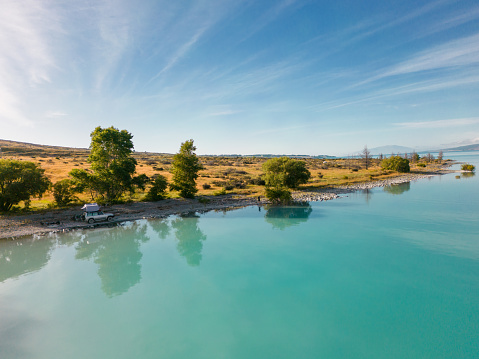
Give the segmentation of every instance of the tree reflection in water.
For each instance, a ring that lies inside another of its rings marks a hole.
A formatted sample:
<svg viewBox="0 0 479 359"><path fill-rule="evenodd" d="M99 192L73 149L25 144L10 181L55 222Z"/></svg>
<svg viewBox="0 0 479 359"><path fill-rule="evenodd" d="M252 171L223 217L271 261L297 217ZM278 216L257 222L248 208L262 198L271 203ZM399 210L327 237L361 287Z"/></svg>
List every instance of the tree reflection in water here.
<svg viewBox="0 0 479 359"><path fill-rule="evenodd" d="M98 264L98 274L102 283L102 289L107 296L111 297L125 293L133 286L141 281L141 268L140 261L142 257L140 250L140 244L149 240L146 234L147 224L136 222L131 225L126 227L120 227L110 230L97 230L87 237L87 239L79 243L77 247L76 259L93 259L94 263Z"/></svg>
<svg viewBox="0 0 479 359"><path fill-rule="evenodd" d="M24 274L40 270L42 268L47 264L51 256L51 251L55 244L55 240L44 237L39 239L0 240L0 283L10 278L14 278Z"/></svg>
<svg viewBox="0 0 479 359"><path fill-rule="evenodd" d="M406 182L404 183L397 184L386 186L384 187L384 191L391 194L395 195L399 195L405 192L410 190L410 182Z"/></svg>
<svg viewBox="0 0 479 359"><path fill-rule="evenodd" d="M170 233L171 229L167 221L165 220L152 220L151 222L150 220L150 225L153 231L157 234L160 239L166 239Z"/></svg>
<svg viewBox="0 0 479 359"><path fill-rule="evenodd" d="M198 228L199 217L194 212L177 218L170 223L175 230L175 235L178 241L177 248L179 254L185 257L187 262L191 266L199 266L202 256L203 241L206 240L206 235Z"/></svg>
<svg viewBox="0 0 479 359"><path fill-rule="evenodd" d="M475 173L473 172L463 172L461 175L462 178L471 178L475 176Z"/></svg>
<svg viewBox="0 0 479 359"><path fill-rule="evenodd" d="M302 223L307 221L312 211L312 207L307 203L302 204L298 204L293 206L268 206L265 216L265 220L269 223L275 228L282 230L288 227L298 225Z"/></svg>

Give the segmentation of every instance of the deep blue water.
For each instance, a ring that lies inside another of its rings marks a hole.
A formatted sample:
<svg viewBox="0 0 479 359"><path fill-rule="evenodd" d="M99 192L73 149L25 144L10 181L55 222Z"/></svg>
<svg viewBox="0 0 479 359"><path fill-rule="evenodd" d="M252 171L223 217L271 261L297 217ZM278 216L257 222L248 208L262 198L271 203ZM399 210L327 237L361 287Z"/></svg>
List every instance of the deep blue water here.
<svg viewBox="0 0 479 359"><path fill-rule="evenodd" d="M478 358L479 348L479 177L450 174L391 187L355 193L336 200L299 206L262 208L250 207L233 211L174 216L164 220L138 221L115 228L82 231L36 238L0 242L0 358L368 358ZM459 159L479 166L478 156L462 154Z"/></svg>

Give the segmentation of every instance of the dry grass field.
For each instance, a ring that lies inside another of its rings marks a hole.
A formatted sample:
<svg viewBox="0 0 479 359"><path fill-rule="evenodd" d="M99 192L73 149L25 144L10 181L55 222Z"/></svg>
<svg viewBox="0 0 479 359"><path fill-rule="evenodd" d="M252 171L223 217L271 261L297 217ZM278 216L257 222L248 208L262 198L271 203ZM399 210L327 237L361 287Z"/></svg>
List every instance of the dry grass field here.
<svg viewBox="0 0 479 359"><path fill-rule="evenodd" d="M230 193L255 196L262 195L264 191L264 186L258 184L262 173L262 164L269 158L257 157L231 157L199 156L204 168L200 173L197 181L198 195L203 196ZM72 148L29 144L4 140L0 140L1 159L13 159L29 161L39 164L53 183L68 177L68 172L75 168L89 169L88 159L89 149ZM312 175L308 183L301 187L309 189L331 187L393 177L399 175L394 172L381 170L379 159L373 159L371 167L365 169L361 159L320 159L306 158L307 167ZM150 177L160 174L171 180L170 169L174 154L135 152L133 156L137 161L137 174L145 174ZM41 209L50 207L54 205L54 200L51 192L47 192L41 199L33 199L31 203L31 209ZM418 167L413 163L410 171L419 173L434 171L444 163L434 162L428 164L424 167ZM138 192L128 196L124 200L139 201L144 197L145 192ZM91 201L87 193L78 196L80 202ZM169 197L177 197L176 192L168 192Z"/></svg>

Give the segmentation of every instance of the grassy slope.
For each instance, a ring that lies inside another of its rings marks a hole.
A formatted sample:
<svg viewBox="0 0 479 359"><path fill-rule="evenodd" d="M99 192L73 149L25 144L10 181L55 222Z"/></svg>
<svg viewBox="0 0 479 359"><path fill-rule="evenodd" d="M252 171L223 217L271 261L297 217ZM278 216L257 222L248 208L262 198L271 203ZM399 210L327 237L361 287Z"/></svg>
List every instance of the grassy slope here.
<svg viewBox="0 0 479 359"><path fill-rule="evenodd" d="M88 158L89 150L83 149L39 145L0 140L1 158L6 159L14 159L31 161L39 164L53 183L68 177L68 172L74 168L89 168ZM379 166L379 160L373 160L373 165L367 170L363 168L360 159L306 159L307 166L312 175L310 181L302 188L318 188L355 183L397 176L397 173L392 173L381 170ZM248 179L258 178L262 173L261 166L268 159L257 157L215 157L199 156L205 169L200 172L197 184L199 195L211 195L225 187L220 183L231 182L240 182L247 183ZM137 152L133 154L138 163L137 174L145 174L150 177L156 174L161 174L170 180L172 176L169 172L173 158L172 154ZM244 188L235 188L226 192L256 196L263 195L264 186L248 185ZM54 201L52 193L48 193L41 199L32 200L32 208L36 209L45 208ZM424 168L419 168L412 165L412 172L421 172L434 170L441 165L438 163L433 163ZM130 199L139 201L145 193L136 193ZM90 197L86 194L79 195L81 201L89 201ZM204 190L202 184L210 184L212 189ZM170 193L170 196L175 197L177 193Z"/></svg>

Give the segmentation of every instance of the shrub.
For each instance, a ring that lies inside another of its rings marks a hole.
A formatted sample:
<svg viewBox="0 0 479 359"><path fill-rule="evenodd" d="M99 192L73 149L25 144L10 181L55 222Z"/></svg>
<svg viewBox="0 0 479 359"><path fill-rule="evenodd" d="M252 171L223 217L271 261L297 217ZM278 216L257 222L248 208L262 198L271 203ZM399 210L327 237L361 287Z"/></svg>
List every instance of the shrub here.
<svg viewBox="0 0 479 359"><path fill-rule="evenodd" d="M291 202L292 198L291 196L291 192L286 188L282 187L266 187L265 191L265 195L268 199L274 203L283 203L283 204Z"/></svg>
<svg viewBox="0 0 479 359"><path fill-rule="evenodd" d="M214 192L213 195L215 196L226 195L226 191L223 187L222 189Z"/></svg>
<svg viewBox="0 0 479 359"><path fill-rule="evenodd" d="M211 185L206 183L205 183L202 185L203 189L207 190L205 189L210 189L211 187Z"/></svg>
<svg viewBox="0 0 479 359"><path fill-rule="evenodd" d="M391 170L404 173L410 172L409 160L403 158L399 156L394 156L387 159L384 159L381 163L381 167L385 169Z"/></svg>
<svg viewBox="0 0 479 359"><path fill-rule="evenodd" d="M470 172L474 172L475 170L475 166L471 164L462 164L461 166L461 170Z"/></svg>
<svg viewBox="0 0 479 359"><path fill-rule="evenodd" d="M158 201L164 198L165 192L166 189L168 185L167 180L164 176L160 175L158 175L154 181L152 186L145 197L146 202L147 201Z"/></svg>
<svg viewBox="0 0 479 359"><path fill-rule="evenodd" d="M418 163L417 165L418 167L422 167L422 168L426 167L426 164L422 163Z"/></svg>
<svg viewBox="0 0 479 359"><path fill-rule="evenodd" d="M71 202L77 198L74 195L74 191L72 181L68 179L64 179L57 182L53 185L53 195L56 202L59 206L63 206L67 205Z"/></svg>
<svg viewBox="0 0 479 359"><path fill-rule="evenodd" d="M208 198L203 197L199 197L198 200L198 202L202 204L206 204L210 203L211 200Z"/></svg>

